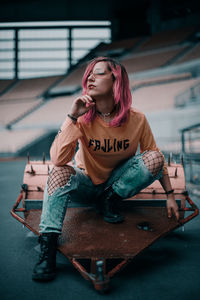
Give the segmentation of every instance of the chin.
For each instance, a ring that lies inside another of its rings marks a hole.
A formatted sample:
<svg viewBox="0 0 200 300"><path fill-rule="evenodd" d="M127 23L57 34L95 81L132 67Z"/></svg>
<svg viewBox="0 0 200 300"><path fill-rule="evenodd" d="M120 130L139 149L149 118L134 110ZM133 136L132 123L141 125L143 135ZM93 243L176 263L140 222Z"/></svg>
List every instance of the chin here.
<svg viewBox="0 0 200 300"><path fill-rule="evenodd" d="M87 94L92 97L98 96L97 92L96 94L95 91L89 90Z"/></svg>

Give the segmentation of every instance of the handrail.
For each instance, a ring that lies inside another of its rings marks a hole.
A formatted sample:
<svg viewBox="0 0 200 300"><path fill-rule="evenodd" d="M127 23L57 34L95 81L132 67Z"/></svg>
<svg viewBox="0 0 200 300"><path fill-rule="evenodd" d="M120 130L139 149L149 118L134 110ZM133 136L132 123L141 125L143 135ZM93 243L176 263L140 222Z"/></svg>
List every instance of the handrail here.
<svg viewBox="0 0 200 300"><path fill-rule="evenodd" d="M39 47L34 47L34 50L39 52L42 51L62 51L66 52L67 56L63 54L63 59L61 60L60 54L56 56L61 61L66 64L65 68L61 67L59 68L55 66L55 68L50 67L48 70L46 69L40 71L44 72L48 72L52 71L52 74L55 70L55 75L60 74L66 74L71 67L78 62L80 58L73 57L73 50L84 50L88 51L88 52L92 50L92 46L90 47L87 42L85 47L78 47L73 45L73 41L88 41L97 40L99 43L107 41L110 41L110 37L103 36L98 37L97 35L93 36L85 37L73 37L73 30L80 29L110 29L111 25L100 24L98 25L78 25L75 24L71 25L66 25L38 26L20 26L0 27L0 31L4 30L10 31L14 31L13 35L8 38L4 38L0 39L0 41L4 41L6 43L12 42L12 45L10 47L5 45L5 48L0 49L1 52L7 52L13 53L12 58L5 57L7 63L12 63L14 66L6 68L6 67L0 69L0 74L7 72L15 72L15 79L19 79L19 71L23 71L19 63L20 62L28 61L20 56L21 51L32 52L33 50L31 47L27 48L20 46L20 42L24 43L27 42L40 42L44 41L45 43L50 42L54 43L56 47ZM20 30L61 30L66 30L65 36L55 37L28 37L20 37ZM41 67L40 65L32 69L33 72L39 72ZM66 45L58 47L58 41L62 42L66 41ZM36 62L40 62L42 59L37 57L33 60ZM54 62L54 59L49 59L50 62ZM5 63L5 61L0 61ZM32 71L29 69L30 73ZM29 62L31 62L30 58Z"/></svg>
<svg viewBox="0 0 200 300"><path fill-rule="evenodd" d="M181 107L194 102L199 97L200 93L200 82L197 82L192 86L188 88L176 96L174 101L175 107Z"/></svg>

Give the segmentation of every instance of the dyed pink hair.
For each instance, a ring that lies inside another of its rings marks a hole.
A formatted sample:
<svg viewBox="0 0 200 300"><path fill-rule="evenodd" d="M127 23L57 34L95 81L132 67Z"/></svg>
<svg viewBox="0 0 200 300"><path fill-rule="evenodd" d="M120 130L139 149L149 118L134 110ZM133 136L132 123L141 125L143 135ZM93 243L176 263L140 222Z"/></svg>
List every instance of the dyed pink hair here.
<svg viewBox="0 0 200 300"><path fill-rule="evenodd" d="M107 62L108 68L112 73L114 78L113 91L114 99L116 106L117 113L114 119L110 123L111 126L119 126L127 120L129 112L132 102L132 97L129 85L129 81L127 72L124 66L118 62L111 58L107 57L97 57L91 61L87 67L83 76L83 82L82 80L83 88L83 95L87 93L87 82L89 75L93 69L96 63L101 62ZM95 107L87 112L84 116L85 122L90 122L94 120L96 115L95 111Z"/></svg>

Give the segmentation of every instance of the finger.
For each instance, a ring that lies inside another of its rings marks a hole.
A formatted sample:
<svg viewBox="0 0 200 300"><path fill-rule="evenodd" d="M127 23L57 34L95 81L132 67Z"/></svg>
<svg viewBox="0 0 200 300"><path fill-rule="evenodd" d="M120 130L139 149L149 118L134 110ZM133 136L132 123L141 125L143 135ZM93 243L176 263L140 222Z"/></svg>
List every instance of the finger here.
<svg viewBox="0 0 200 300"><path fill-rule="evenodd" d="M168 218L171 218L172 216L171 208L169 206L167 210L168 212Z"/></svg>
<svg viewBox="0 0 200 300"><path fill-rule="evenodd" d="M86 103L90 104L94 103L93 99L89 96L87 95L85 95L83 96L86 102Z"/></svg>
<svg viewBox="0 0 200 300"><path fill-rule="evenodd" d="M75 102L78 103L86 103L86 100L82 97L78 97Z"/></svg>
<svg viewBox="0 0 200 300"><path fill-rule="evenodd" d="M85 95L83 96L86 102L86 107L90 107L90 108L95 105L95 103L91 97L87 95Z"/></svg>
<svg viewBox="0 0 200 300"><path fill-rule="evenodd" d="M82 96L82 100L86 105L89 104L90 104L90 103L89 99L85 96Z"/></svg>
<svg viewBox="0 0 200 300"><path fill-rule="evenodd" d="M83 95L87 97L87 98L90 102L94 102L94 100L91 96L86 94L87 95Z"/></svg>
<svg viewBox="0 0 200 300"><path fill-rule="evenodd" d="M175 210L175 215L177 220L179 220L179 211L177 210Z"/></svg>
<svg viewBox="0 0 200 300"><path fill-rule="evenodd" d="M91 103L86 103L86 107L92 108L94 105L95 107L95 103L93 102L89 102Z"/></svg>

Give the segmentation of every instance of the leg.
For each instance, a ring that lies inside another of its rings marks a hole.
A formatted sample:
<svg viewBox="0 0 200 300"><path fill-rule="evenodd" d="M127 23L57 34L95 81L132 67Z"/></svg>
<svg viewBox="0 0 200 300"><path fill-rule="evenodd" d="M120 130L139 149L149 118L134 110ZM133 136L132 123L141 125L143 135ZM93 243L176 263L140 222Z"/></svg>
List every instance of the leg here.
<svg viewBox="0 0 200 300"><path fill-rule="evenodd" d="M156 151L147 151L143 153L135 156L131 158L122 165L115 169L111 175L107 183L107 187L104 192L102 196L102 202L105 198L105 207L115 207L115 202L121 199L127 198L131 197L135 195L141 190L148 186L154 181L162 176L162 170L164 162L164 158L162 154ZM104 218L105 221L113 223L117 223L123 221L123 217L118 213L114 212L113 208L111 209L107 209Z"/></svg>
<svg viewBox="0 0 200 300"><path fill-rule="evenodd" d="M123 198L128 198L133 196L146 187L162 176L162 170L164 162L164 157L160 152L156 151L146 151L143 153L135 156L131 158L127 161L121 166L116 169L111 176L108 182L108 186L112 185L112 187L117 194Z"/></svg>
<svg viewBox="0 0 200 300"><path fill-rule="evenodd" d="M44 195L43 208L41 217L40 230L41 235L39 238L41 249L39 260L35 267L33 271L32 279L37 280L51 280L55 278L56 272L56 257L57 243L58 235L61 233L63 221L66 211L67 205L69 198L69 191L73 190L77 186L75 176L73 177L76 173L74 169L70 166L64 166L62 167L54 167L51 172L47 184Z"/></svg>
<svg viewBox="0 0 200 300"><path fill-rule="evenodd" d="M40 233L47 233L52 232L60 234L62 230L63 221L65 216L66 211L68 202L70 197L69 193L73 190L77 189L77 182L75 169L68 165L60 167L53 167L48 179L44 194L43 206L40 225Z"/></svg>
<svg viewBox="0 0 200 300"><path fill-rule="evenodd" d="M155 151L148 151L143 154L142 158L144 162L144 163L152 175L155 177L159 174L163 167L164 163L164 159L163 155L159 152Z"/></svg>

